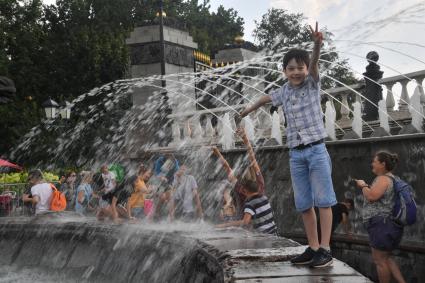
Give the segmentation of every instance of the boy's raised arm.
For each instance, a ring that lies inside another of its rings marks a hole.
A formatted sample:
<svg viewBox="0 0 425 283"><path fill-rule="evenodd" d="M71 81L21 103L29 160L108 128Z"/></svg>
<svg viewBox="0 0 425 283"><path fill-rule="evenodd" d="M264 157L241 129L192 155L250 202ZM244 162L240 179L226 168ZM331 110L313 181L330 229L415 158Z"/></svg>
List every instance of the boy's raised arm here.
<svg viewBox="0 0 425 283"><path fill-rule="evenodd" d="M253 170L254 169L255 176L260 173L260 168L256 159L254 151L250 142L246 134L245 129L241 128L240 127L237 131L238 135L239 135L246 146L247 148L248 155L250 162L250 166Z"/></svg>
<svg viewBox="0 0 425 283"><path fill-rule="evenodd" d="M235 177L233 174L233 171L226 159L223 157L219 150L216 146L213 146L212 149L214 154L219 158L222 165L226 171L229 181L232 182Z"/></svg>
<svg viewBox="0 0 425 283"><path fill-rule="evenodd" d="M310 26L311 35L313 42L314 40L314 45L310 63L309 66L309 74L313 77L315 81L319 81L319 70L318 63L320 55L320 51L323 40L323 34L319 31L318 27L318 23L316 22L315 30Z"/></svg>

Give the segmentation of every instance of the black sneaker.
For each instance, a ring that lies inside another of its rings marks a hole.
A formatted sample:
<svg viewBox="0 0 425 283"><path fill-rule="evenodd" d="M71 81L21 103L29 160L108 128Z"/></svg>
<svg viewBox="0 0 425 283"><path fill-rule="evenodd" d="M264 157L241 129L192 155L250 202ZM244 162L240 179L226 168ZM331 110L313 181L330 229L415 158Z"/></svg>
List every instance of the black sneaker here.
<svg viewBox="0 0 425 283"><path fill-rule="evenodd" d="M315 254L311 263L310 262L310 267L317 268L325 267L328 266L332 265L333 261L333 258L330 251L328 251L322 248L319 248L319 249Z"/></svg>
<svg viewBox="0 0 425 283"><path fill-rule="evenodd" d="M290 260L292 264L301 265L305 265L310 264L313 260L314 257L317 252L316 252L312 249L309 246L302 254L295 257Z"/></svg>

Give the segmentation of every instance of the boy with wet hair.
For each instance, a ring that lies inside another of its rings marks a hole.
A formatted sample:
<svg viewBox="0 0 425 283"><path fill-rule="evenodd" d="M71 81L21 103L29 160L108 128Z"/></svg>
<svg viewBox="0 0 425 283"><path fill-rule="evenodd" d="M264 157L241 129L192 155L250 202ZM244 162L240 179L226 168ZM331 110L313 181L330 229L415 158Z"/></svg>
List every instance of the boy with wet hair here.
<svg viewBox="0 0 425 283"><path fill-rule="evenodd" d="M276 235L277 229L275 224L274 219L273 213L269 202L266 196L260 194L257 182L252 180L244 179L240 182L242 182L243 188L243 192L246 197L244 204L243 211L244 212L242 220L232 221L226 223L220 224L215 227L222 228L236 226L242 226L247 227L251 226L256 231L262 233Z"/></svg>
<svg viewBox="0 0 425 283"><path fill-rule="evenodd" d="M311 27L311 34L314 44L311 60L310 61L307 51L296 49L290 51L283 57L283 70L288 82L268 96L264 96L251 106L241 112L240 116L244 117L261 106L270 102L275 106L282 106L287 122L287 144L289 149L291 177L296 209L301 213L309 245L305 252L291 260L292 264L309 265L313 267L324 267L330 265L333 261L329 246L332 224L332 212L331 207L337 203L331 177L331 161L323 140L327 136L323 122L323 115L320 100L320 81L318 63L323 37L316 22L315 30ZM321 241L319 245L316 215L313 207L318 207L321 221Z"/></svg>

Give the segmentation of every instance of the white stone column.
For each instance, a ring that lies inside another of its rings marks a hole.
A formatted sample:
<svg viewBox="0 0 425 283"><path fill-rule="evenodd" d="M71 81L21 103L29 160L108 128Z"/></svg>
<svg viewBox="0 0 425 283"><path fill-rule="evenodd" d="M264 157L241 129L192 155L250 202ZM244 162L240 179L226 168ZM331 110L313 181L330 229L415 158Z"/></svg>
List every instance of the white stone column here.
<svg viewBox="0 0 425 283"><path fill-rule="evenodd" d="M395 101L394 96L392 92L392 89L395 83L396 82L387 82L389 83L385 83L385 85L387 89L386 104L387 112L393 112L394 110L395 105Z"/></svg>
<svg viewBox="0 0 425 283"><path fill-rule="evenodd" d="M401 97L399 103L399 111L408 111L408 106L410 102L410 99L408 94L407 85L409 81L407 80L402 80L400 82L402 86Z"/></svg>
<svg viewBox="0 0 425 283"><path fill-rule="evenodd" d="M419 90L421 94L420 98L420 102L423 107L423 113L425 113L425 93L423 85L423 80L424 82L425 77L420 77L416 78L417 83L419 87Z"/></svg>

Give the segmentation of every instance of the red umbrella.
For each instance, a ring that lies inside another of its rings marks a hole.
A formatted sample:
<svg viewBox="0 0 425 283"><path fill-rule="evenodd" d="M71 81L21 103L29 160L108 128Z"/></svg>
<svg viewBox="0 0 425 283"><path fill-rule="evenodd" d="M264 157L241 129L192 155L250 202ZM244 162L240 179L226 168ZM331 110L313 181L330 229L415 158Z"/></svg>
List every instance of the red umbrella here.
<svg viewBox="0 0 425 283"><path fill-rule="evenodd" d="M23 168L6 160L2 159L0 159L0 170L3 169L10 168L15 169L22 172Z"/></svg>

